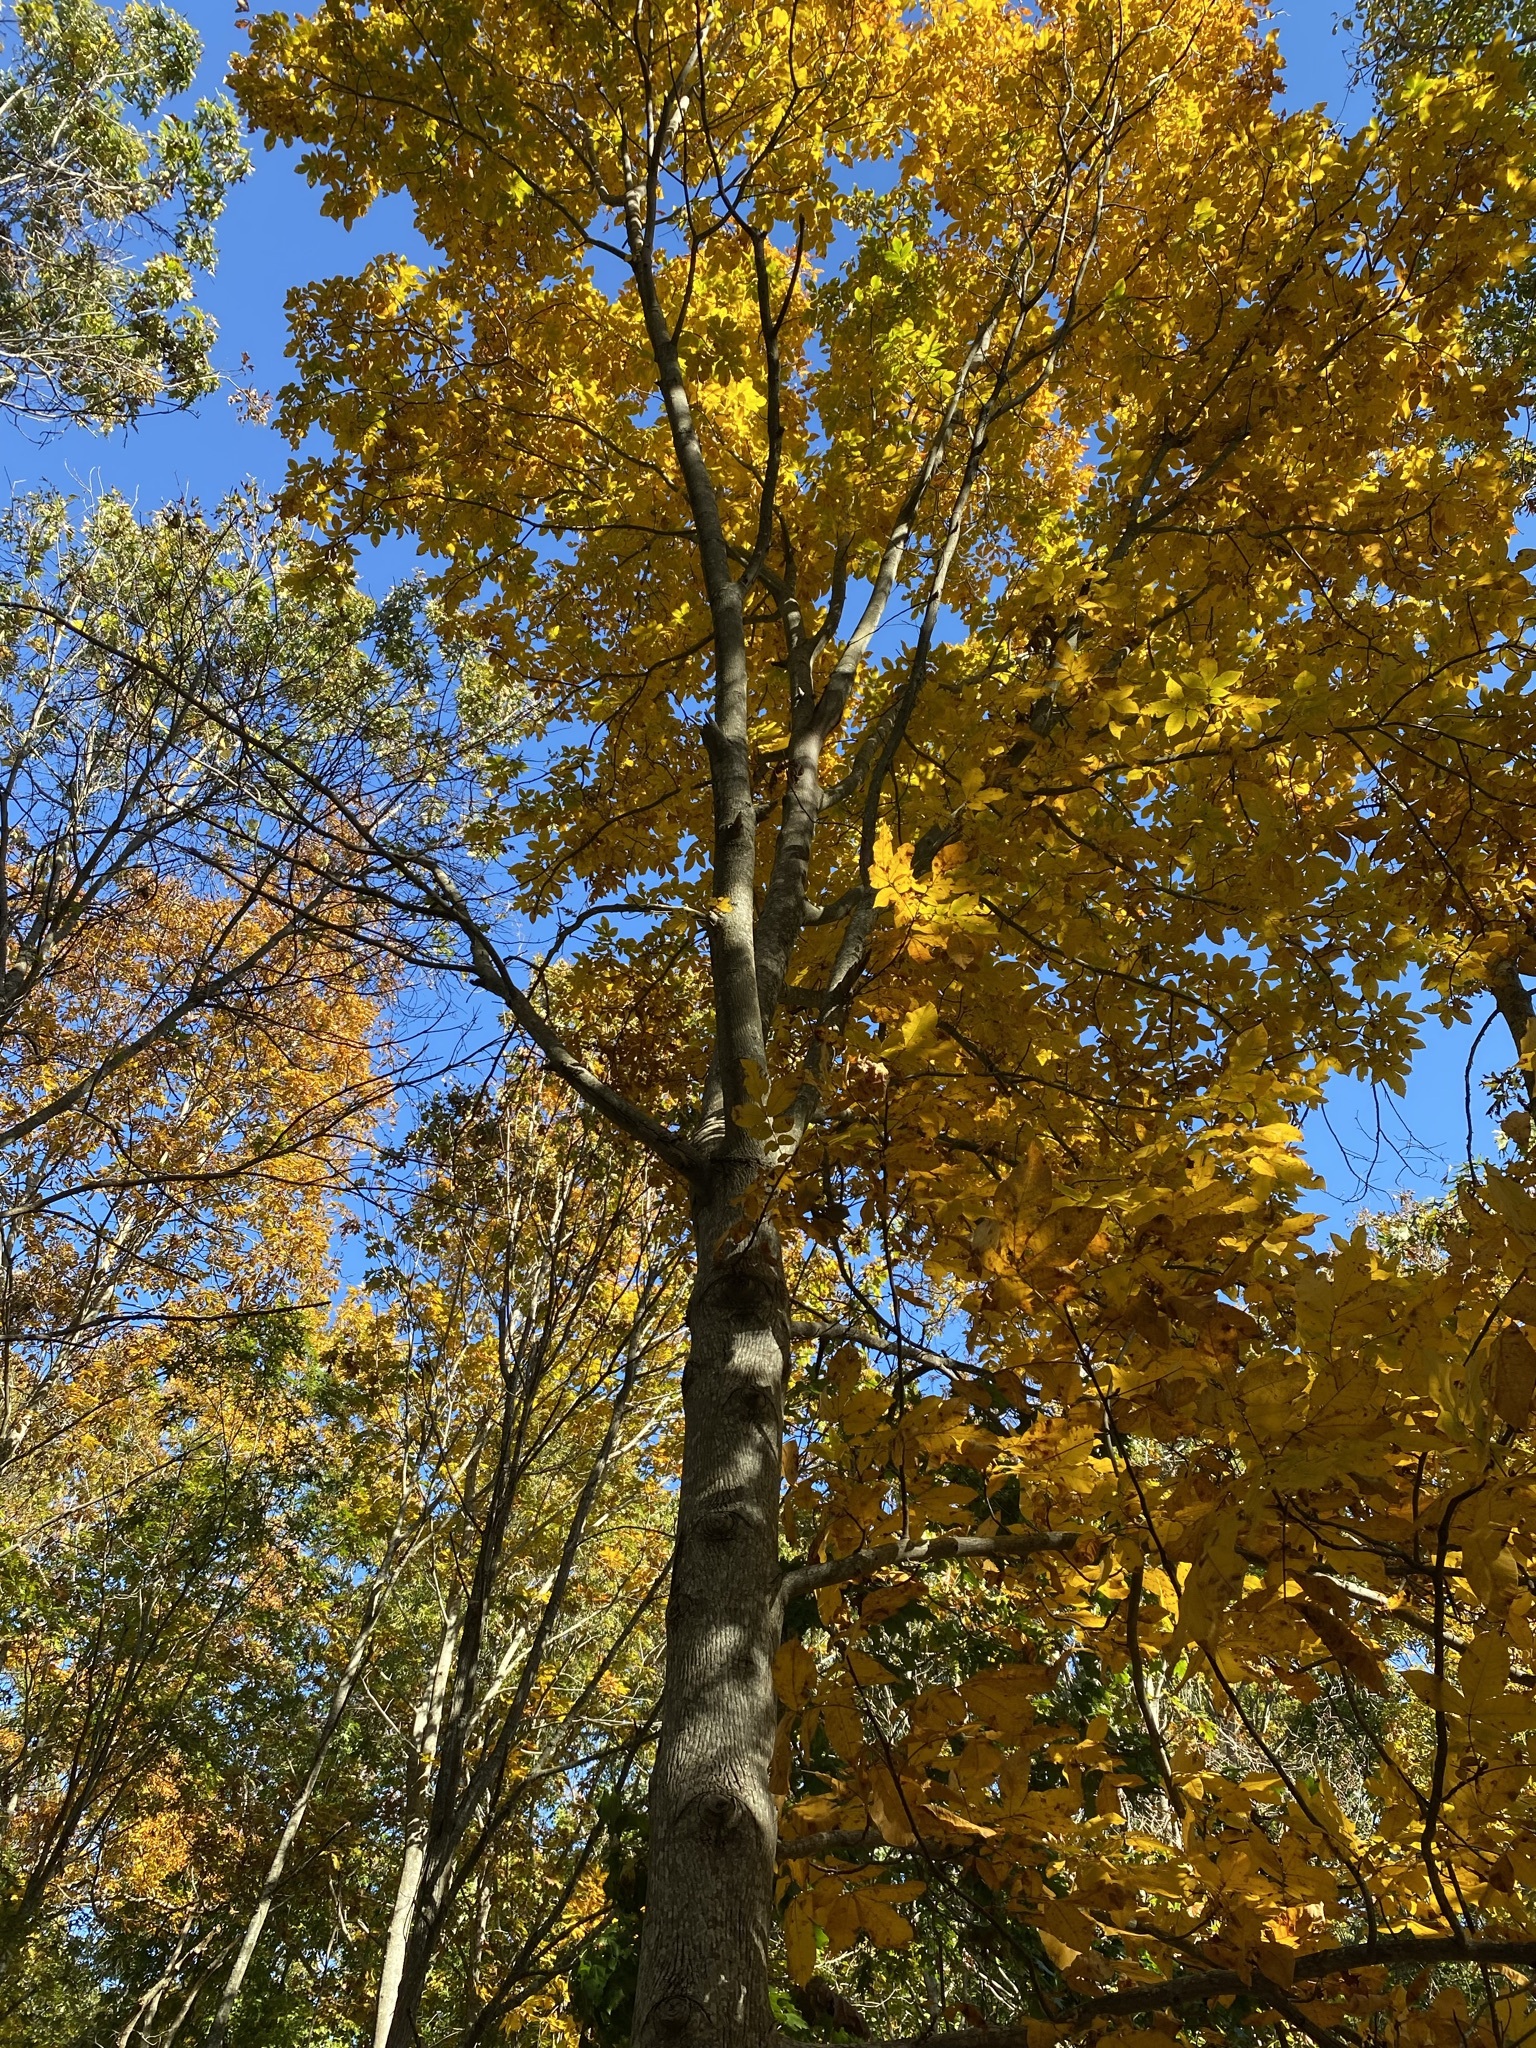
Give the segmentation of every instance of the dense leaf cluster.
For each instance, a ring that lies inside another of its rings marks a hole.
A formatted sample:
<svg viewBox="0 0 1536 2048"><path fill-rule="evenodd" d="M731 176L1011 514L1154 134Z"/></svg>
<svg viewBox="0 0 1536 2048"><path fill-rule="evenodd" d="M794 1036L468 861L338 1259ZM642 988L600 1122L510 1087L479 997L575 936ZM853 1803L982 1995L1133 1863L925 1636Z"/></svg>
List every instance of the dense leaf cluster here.
<svg viewBox="0 0 1536 2048"><path fill-rule="evenodd" d="M0 412L37 423L79 419L105 427L130 421L155 405L187 405L216 388L210 359L214 325L192 300L194 274L214 265L213 231L229 188L248 168L236 114L226 99L200 99L185 114L165 109L166 101L185 99L193 84L202 49L192 26L169 8L132 1L118 13L92 0L17 0L0 14Z"/></svg>

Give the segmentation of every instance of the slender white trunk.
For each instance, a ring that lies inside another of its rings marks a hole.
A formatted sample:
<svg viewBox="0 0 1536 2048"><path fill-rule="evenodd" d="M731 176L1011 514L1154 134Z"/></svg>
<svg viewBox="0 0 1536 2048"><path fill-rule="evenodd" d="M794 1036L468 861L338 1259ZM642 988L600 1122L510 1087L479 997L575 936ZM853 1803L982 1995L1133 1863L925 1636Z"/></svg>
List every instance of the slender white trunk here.
<svg viewBox="0 0 1536 2048"><path fill-rule="evenodd" d="M335 1691L307 1773L267 1869L258 1898L236 1952L206 2038L206 2048L220 2048L294 1846L302 1828L331 1743L345 1717L366 1660L368 1646L398 1570L398 1561L392 1570L387 1563L372 1588L355 1644Z"/></svg>
<svg viewBox="0 0 1536 2048"><path fill-rule="evenodd" d="M412 1730L412 1748L407 1774L402 1862L385 1943L373 2039L374 2048L385 2048L395 2013L425 1861L434 1777L443 1712L462 1620L462 1603L457 1601L449 1608L427 1692L418 1707Z"/></svg>
<svg viewBox="0 0 1536 2048"><path fill-rule="evenodd" d="M162 2000L189 1960L196 1957L209 1942L211 1935L206 1933L194 1945L190 1923L179 1934L165 1971L145 1992L115 2041L114 2048L127 2048L134 2037L141 2029L147 2033L157 2014Z"/></svg>

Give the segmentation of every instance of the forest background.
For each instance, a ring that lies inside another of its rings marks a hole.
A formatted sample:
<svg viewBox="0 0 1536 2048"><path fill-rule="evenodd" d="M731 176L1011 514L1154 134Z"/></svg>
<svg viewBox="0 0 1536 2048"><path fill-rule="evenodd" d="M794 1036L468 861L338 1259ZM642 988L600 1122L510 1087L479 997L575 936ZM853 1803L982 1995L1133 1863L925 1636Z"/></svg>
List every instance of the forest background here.
<svg viewBox="0 0 1536 2048"><path fill-rule="evenodd" d="M1533 1242L1520 277L1530 115L1518 51L1460 62L1503 18L1408 8L1362 14L1359 56L1322 13L1277 20L1295 69L1279 107L1381 128L1337 148L1272 113L1242 8L1064 9L1075 73L988 17L1031 92L1066 78L1059 165L1024 150L1062 269L1019 299L1014 336L939 372L947 250L1002 200L954 102L949 215L884 189L849 205L848 294L816 300L824 340L795 340L806 390L852 327L915 291L937 338L875 356L935 411L913 623L850 643L812 705L795 587L798 517L781 469L784 326L801 286L805 216L833 206L856 94L801 179L787 246L746 209L743 158L716 160L712 228L684 206L664 231L736 251L756 282L740 301L711 273L719 359L761 347L761 402L713 364L706 454L693 438L664 319L644 295L672 278L629 221L660 408L603 414L603 446L664 428L703 563L692 597L632 584L620 598L663 643L703 592L716 715L702 724L716 793L712 903L670 903L655 876L703 843L697 812L625 834L656 796L668 720L617 762L637 807L578 790L571 674L608 659L591 592L621 589L583 561L586 500L548 423L504 456L516 510L490 526L453 350L521 275L524 210L569 216L521 169L492 219L432 154L460 104L393 96L416 49L480 79L452 9L355 47L343 9L305 32L264 22L241 86L255 119L314 160L342 211L370 198L375 155L401 172L344 236L283 156L260 156L217 227L223 377L191 410L51 433L11 418L7 462L8 743L0 1004L7 1036L0 1483L7 1489L0 2040L465 2043L515 2036L756 2044L777 2034L1047 2044L1296 2039L1523 2042L1534 2032L1530 1778ZM735 579L702 463L761 492L740 584L776 605L783 656L737 651L795 679L790 746L834 747L833 711L872 721L827 806L867 776L851 885L824 914L861 935L790 983L780 855L745 940L730 806L779 800L772 714L729 693ZM1274 434L1309 371L1340 380L1296 470L1281 468L1331 552L1303 596L1235 623L1158 554L1180 522L1271 546ZM1099 393L1165 244L1180 295L1275 239L1262 286L1216 284L1210 336L1169 350L1149 331ZM1110 471L1133 403L1190 407L1135 491L1076 514L1060 423ZM262 424L280 379L281 296L402 252L421 269L296 295L299 382L287 404L304 459L287 524L268 495L287 447ZM789 15L769 10L731 61L780 89L793 135L802 90ZM633 336L595 299L566 337L595 354L573 404L632 372ZM558 386L566 259L546 220L533 306L546 386ZM930 670L955 694L969 660L999 703L959 732L911 727ZM1072 213L1081 187L1146 243L1113 286ZM1271 919L1285 804L1316 825L1294 913ZM400 500L393 434L424 393L444 406ZM1051 803L1087 865L1015 869ZM589 901L540 893L539 859L577 871L618 819ZM166 131L199 215L218 128ZM451 563L444 491L479 566L415 578L417 531ZM1005 509L944 596L979 478ZM652 185L709 93L668 87ZM1200 618L1170 669L1161 614L1139 617L1160 582ZM1167 904L1200 900L1203 859L1238 904L1226 935ZM1104 905L1170 918L1155 976ZM623 101L560 10L550 50ZM1100 815L1084 795L1129 763L1143 806ZM1211 136L1251 142L1252 188L1216 180ZM1069 604L1053 518L1101 565ZM90 354L66 406L88 416L118 404ZM1027 986L1042 1034L1008 1067L1006 1018ZM1252 314L1209 396L1179 381ZM525 50L500 14L487 76L522 76ZM1319 483L1321 434L1338 430L1357 479ZM1219 439L1149 510L1158 462ZM849 695L862 662L896 679L888 709ZM148 35L150 67L183 86L175 31ZM380 541L357 583L345 547L317 556L311 536ZM834 103L863 25L825 46ZM1263 932L1264 1001L1229 934ZM1060 891L1037 958L1021 907ZM1292 175L1321 224L1290 245ZM1037 439L986 469L1024 407ZM454 609L487 590L489 626L465 633ZM591 928L575 969L538 959ZM846 594L848 549L829 547L828 589Z"/></svg>

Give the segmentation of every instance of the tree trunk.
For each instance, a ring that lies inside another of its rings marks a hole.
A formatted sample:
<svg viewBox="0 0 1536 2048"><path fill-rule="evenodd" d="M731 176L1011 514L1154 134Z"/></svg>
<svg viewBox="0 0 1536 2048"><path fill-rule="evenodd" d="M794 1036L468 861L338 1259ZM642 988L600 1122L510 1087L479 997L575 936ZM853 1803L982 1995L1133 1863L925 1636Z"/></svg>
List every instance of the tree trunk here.
<svg viewBox="0 0 1536 2048"><path fill-rule="evenodd" d="M698 1272L689 1310L690 1352L683 1383L685 1435L672 1580L667 1612L665 1693L650 1800L648 1871L634 2027L635 2048L763 2048L773 2031L768 1995L776 1825L769 1778L776 1720L771 1668L781 1630L778 1519L788 1320L780 1244L766 1217L744 1233L742 1200L763 1171L755 1160L728 1158L715 1161L693 1207Z"/></svg>
<svg viewBox="0 0 1536 2048"><path fill-rule="evenodd" d="M221 2048L287 1867L288 1859L305 1821L322 1772L331 1741L343 1723L355 1684L361 1673L378 1608L369 1615L357 1641L316 1744L310 1767L283 1829L229 1971L205 2040L205 2048Z"/></svg>
<svg viewBox="0 0 1536 2048"><path fill-rule="evenodd" d="M442 1717L462 1622L461 1602L456 1594L448 1606L437 1657L426 1694L419 1704L412 1728L412 1746L407 1769L401 1867L387 1933L375 2017L373 2048L386 2048L394 2019L426 1856L433 1784Z"/></svg>
<svg viewBox="0 0 1536 2048"><path fill-rule="evenodd" d="M114 2048L128 2048L135 2034L142 2030L147 2037L166 1993L176 1981L186 1963L199 1955L212 1939L212 1930L206 1931L194 1944L192 1930L195 1923L189 1922L179 1933L170 1958L164 1971L146 1990L115 2041Z"/></svg>

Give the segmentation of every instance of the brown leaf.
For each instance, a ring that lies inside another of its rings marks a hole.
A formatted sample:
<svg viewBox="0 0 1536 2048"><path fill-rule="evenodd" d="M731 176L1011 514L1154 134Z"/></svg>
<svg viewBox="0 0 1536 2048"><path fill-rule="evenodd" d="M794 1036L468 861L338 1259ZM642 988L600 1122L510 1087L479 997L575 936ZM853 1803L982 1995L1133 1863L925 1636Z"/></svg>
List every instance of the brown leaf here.
<svg viewBox="0 0 1536 2048"><path fill-rule="evenodd" d="M1289 1990L1293 1984L1297 1954L1295 1950L1282 1944L1261 1941L1256 1951L1255 1962L1263 1976L1283 1990Z"/></svg>
<svg viewBox="0 0 1536 2048"><path fill-rule="evenodd" d="M1500 1420L1515 1428L1523 1428L1529 1419L1533 1399L1536 1395L1536 1354L1524 1329L1511 1324L1499 1333L1495 1348L1491 1393L1494 1412Z"/></svg>
<svg viewBox="0 0 1536 2048"><path fill-rule="evenodd" d="M1309 1626L1318 1637L1336 1664L1360 1685L1374 1692L1384 1692L1385 1686L1378 1662L1364 1643L1340 1617L1315 1601L1303 1599L1298 1605Z"/></svg>

